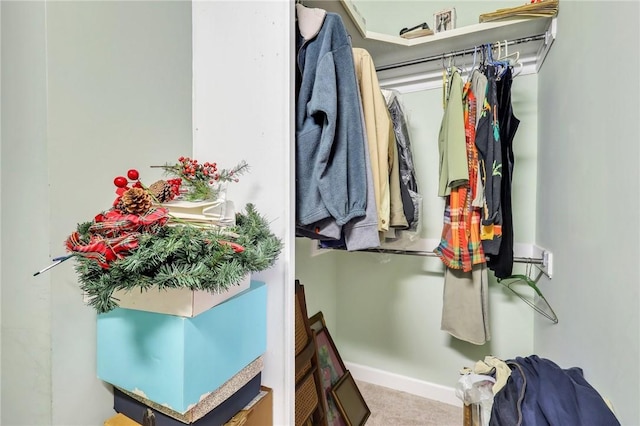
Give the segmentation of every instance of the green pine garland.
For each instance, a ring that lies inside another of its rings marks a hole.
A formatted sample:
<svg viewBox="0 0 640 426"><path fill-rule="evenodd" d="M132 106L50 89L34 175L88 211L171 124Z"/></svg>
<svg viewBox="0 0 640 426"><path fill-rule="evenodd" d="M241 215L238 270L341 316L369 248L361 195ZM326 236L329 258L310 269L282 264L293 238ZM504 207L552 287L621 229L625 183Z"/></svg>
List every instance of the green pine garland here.
<svg viewBox="0 0 640 426"><path fill-rule="evenodd" d="M224 291L233 285L238 284L247 273L265 270L274 264L282 249L282 243L269 229L268 222L258 213L253 204L246 204L246 214L236 213L236 226L224 229L238 234L234 241L244 247L244 251L238 254L228 245L218 242L231 240L222 231L187 225L165 226L156 234L142 234L139 239L139 247L124 258L111 262L109 269L103 269L94 261L81 256L75 256L77 261L75 268L78 274L81 289L89 295L89 303L99 313L105 313L117 307L117 300L112 297L114 290L146 290L153 286L160 289L173 288L188 288L192 290L204 290L216 293ZM88 229L91 223L84 223L76 227L82 239L89 239Z"/></svg>

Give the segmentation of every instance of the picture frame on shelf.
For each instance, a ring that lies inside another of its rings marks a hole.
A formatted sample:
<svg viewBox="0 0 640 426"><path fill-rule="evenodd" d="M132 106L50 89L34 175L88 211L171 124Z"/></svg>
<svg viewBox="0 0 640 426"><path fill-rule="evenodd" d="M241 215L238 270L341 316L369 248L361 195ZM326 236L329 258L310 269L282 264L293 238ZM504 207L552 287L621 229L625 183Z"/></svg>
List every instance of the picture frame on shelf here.
<svg viewBox="0 0 640 426"><path fill-rule="evenodd" d="M347 426L361 426L365 424L371 413L371 412L355 382L350 372L348 370L339 381L332 387L331 392L332 397L336 404Z"/></svg>
<svg viewBox="0 0 640 426"><path fill-rule="evenodd" d="M447 8L434 13L434 22L433 29L434 33L437 33L454 29L456 22L456 17L455 8Z"/></svg>

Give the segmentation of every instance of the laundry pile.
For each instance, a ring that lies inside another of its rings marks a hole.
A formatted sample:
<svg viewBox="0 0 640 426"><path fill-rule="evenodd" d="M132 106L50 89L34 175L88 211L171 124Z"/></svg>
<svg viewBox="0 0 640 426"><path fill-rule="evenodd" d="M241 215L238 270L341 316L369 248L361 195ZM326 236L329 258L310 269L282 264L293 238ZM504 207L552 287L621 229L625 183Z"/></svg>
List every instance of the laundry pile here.
<svg viewBox="0 0 640 426"><path fill-rule="evenodd" d="M490 355L476 363L473 368L464 368L456 390L457 395L465 404L465 425L478 424L484 426L498 426L503 425L518 426L593 425L612 426L620 424L608 402L587 382L581 368L575 367L564 369L552 361L535 355L525 357L518 357L504 361Z"/></svg>

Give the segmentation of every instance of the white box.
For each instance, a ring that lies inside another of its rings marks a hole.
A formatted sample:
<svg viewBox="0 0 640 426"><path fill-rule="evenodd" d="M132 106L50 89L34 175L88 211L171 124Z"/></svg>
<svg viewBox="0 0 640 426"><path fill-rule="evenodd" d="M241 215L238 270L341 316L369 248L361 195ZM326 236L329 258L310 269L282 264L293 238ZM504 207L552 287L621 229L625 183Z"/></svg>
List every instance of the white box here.
<svg viewBox="0 0 640 426"><path fill-rule="evenodd" d="M117 300L118 305L122 308L167 314L186 317L194 317L236 295L250 287L251 274L247 274L240 283L229 287L227 291L220 293L213 293L206 291L197 291L173 288L162 290L153 287L147 291L138 288L131 290L118 290L113 293L113 297Z"/></svg>

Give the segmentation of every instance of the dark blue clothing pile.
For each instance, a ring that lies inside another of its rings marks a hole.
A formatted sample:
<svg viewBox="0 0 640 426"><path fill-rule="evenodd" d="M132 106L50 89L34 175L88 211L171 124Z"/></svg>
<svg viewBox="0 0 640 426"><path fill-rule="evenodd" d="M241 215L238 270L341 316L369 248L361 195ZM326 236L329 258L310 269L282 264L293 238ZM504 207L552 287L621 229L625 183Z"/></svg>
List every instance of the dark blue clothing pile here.
<svg viewBox="0 0 640 426"><path fill-rule="evenodd" d="M584 379L582 369L576 367L564 369L547 359L533 355L529 357L520 357L506 362L512 370L505 386L495 395L489 425L494 426L546 426L583 426L587 425L608 426L621 425L598 392Z"/></svg>

